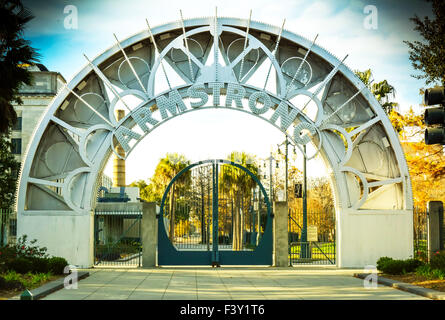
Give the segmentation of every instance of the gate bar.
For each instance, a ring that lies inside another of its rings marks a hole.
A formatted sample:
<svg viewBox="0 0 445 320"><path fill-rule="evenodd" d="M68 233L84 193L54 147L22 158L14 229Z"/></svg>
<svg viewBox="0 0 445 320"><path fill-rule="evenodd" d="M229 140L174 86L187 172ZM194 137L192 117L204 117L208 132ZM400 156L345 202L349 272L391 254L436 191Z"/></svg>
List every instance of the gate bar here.
<svg viewBox="0 0 445 320"><path fill-rule="evenodd" d="M213 252L212 267L214 264L219 267L218 237L218 200L218 168L219 164L215 161L213 164L213 204L212 212L213 228L212 226L213 241L212 246Z"/></svg>

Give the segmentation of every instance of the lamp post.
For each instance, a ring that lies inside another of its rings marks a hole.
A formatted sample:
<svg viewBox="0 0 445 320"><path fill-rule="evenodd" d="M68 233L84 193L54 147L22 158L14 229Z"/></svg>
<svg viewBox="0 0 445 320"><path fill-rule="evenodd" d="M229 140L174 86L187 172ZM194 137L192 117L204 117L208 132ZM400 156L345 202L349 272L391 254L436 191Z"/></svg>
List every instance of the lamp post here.
<svg viewBox="0 0 445 320"><path fill-rule="evenodd" d="M288 146L291 145L294 147L294 154L296 154L295 147L295 145L290 142L287 135L286 134L286 139L282 143L278 145L278 153L281 154L281 152L280 148L283 144L285 147L285 201L288 202Z"/></svg>
<svg viewBox="0 0 445 320"><path fill-rule="evenodd" d="M303 258L310 258L310 252L308 251L307 234L307 172L306 168L307 164L306 153L306 145L303 145L303 185L302 200L303 220L303 224L301 232L301 241L300 239L301 244L300 257ZM278 150L280 154L281 152L279 148L284 144L285 148L285 195L286 203L288 200L288 144L294 146L294 154L295 152L295 145L291 143L286 134L286 140L278 145Z"/></svg>
<svg viewBox="0 0 445 320"><path fill-rule="evenodd" d="M303 211L303 222L301 238L301 242L300 257L302 258L306 258L310 257L310 255L308 251L307 234L307 184L306 163L307 163L306 156L306 145L303 145L303 153L304 151L303 158L303 192L302 196Z"/></svg>
<svg viewBox="0 0 445 320"><path fill-rule="evenodd" d="M272 165L274 160L276 162L276 166L278 169L278 160L273 157L272 150L269 157L264 159L259 159L263 161L269 160L269 199L272 204L274 198L273 193L273 178ZM266 162L264 162L264 167L266 167Z"/></svg>

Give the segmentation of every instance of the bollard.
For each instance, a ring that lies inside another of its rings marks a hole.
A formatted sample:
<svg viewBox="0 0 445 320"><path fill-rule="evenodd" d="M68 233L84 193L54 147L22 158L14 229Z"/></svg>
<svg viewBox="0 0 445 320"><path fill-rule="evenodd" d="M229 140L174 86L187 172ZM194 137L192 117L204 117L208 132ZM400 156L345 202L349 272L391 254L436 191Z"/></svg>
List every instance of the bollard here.
<svg viewBox="0 0 445 320"><path fill-rule="evenodd" d="M20 295L20 300L34 300L33 298L33 294L27 289Z"/></svg>

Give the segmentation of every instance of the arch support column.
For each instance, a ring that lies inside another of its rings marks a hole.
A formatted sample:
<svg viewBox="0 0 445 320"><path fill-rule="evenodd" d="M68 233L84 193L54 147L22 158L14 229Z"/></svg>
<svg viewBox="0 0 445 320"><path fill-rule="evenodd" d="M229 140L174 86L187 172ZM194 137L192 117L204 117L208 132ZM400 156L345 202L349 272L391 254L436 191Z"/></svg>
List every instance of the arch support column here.
<svg viewBox="0 0 445 320"><path fill-rule="evenodd" d="M285 267L289 266L288 249L288 207L287 202L281 201L283 202L274 202L273 211L273 242L273 249L274 267Z"/></svg>
<svg viewBox="0 0 445 320"><path fill-rule="evenodd" d="M143 268L148 268L157 266L157 240L158 238L157 233L158 225L156 217L159 208L154 201L149 203L142 203L142 212L143 212L141 228L142 252L142 264Z"/></svg>
<svg viewBox="0 0 445 320"><path fill-rule="evenodd" d="M58 256L63 257L67 260L69 264L75 265L80 268L88 268L93 266L94 261L93 257L94 247L94 211L81 215L77 214L69 215L64 212L59 213L53 212L50 214L25 214L22 212L18 212L17 238L26 235L29 241L37 239L36 245L40 247L47 247L49 256Z"/></svg>

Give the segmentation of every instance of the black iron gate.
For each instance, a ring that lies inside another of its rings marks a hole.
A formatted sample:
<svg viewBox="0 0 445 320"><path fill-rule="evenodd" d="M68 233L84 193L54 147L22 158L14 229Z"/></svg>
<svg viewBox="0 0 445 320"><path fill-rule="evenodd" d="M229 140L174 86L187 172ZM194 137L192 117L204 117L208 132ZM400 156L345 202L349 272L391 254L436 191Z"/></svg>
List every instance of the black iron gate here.
<svg viewBox="0 0 445 320"><path fill-rule="evenodd" d="M336 265L336 255L335 212L333 209L319 210L308 210L307 215L307 235L308 241L302 242L301 237L303 225L303 210L289 209L288 222L289 246L289 265L307 264L328 265Z"/></svg>
<svg viewBox="0 0 445 320"><path fill-rule="evenodd" d="M138 211L95 211L94 228L95 232L94 247L94 265L99 266L130 266L139 267L142 265L141 226L142 212Z"/></svg>
<svg viewBox="0 0 445 320"><path fill-rule="evenodd" d="M161 202L158 235L158 265L165 265L259 265L272 265L272 220L271 207L266 193L258 178L248 169L236 163L224 160L207 160L190 165L177 174L167 187Z"/></svg>

